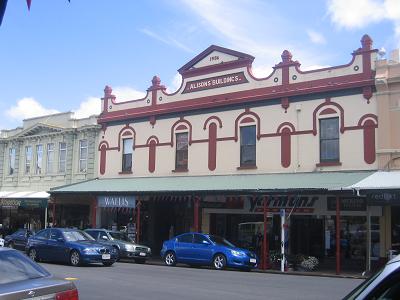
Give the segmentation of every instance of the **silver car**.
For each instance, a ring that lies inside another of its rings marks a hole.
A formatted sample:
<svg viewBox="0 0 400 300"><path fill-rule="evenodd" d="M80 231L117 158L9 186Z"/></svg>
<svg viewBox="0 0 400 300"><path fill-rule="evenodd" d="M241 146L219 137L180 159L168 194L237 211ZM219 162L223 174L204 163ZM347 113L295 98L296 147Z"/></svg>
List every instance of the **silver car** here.
<svg viewBox="0 0 400 300"><path fill-rule="evenodd" d="M368 279L363 282L342 300L357 300L372 299L376 300L380 299L391 300L395 300L400 299L400 254L387 263L384 268L383 268Z"/></svg>
<svg viewBox="0 0 400 300"><path fill-rule="evenodd" d="M5 248L0 248L0 299L5 300L30 299L39 299L43 300L58 299L62 299L79 300L78 292L74 284L69 281L53 278L51 274L42 267L18 251L13 249Z"/></svg>

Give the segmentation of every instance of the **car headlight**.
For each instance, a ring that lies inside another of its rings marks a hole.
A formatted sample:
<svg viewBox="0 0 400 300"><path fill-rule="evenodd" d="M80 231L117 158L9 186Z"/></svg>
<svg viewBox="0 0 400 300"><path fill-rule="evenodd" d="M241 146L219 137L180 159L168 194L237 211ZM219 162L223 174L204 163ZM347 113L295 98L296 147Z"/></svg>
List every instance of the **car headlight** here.
<svg viewBox="0 0 400 300"><path fill-rule="evenodd" d="M98 253L97 249L93 248L87 248L83 249L83 252L86 254L96 254Z"/></svg>
<svg viewBox="0 0 400 300"><path fill-rule="evenodd" d="M125 245L125 249L128 251L134 251L135 249L136 248L132 245Z"/></svg>
<svg viewBox="0 0 400 300"><path fill-rule="evenodd" d="M232 255L240 257L244 257L247 255L243 252L234 250L231 250Z"/></svg>

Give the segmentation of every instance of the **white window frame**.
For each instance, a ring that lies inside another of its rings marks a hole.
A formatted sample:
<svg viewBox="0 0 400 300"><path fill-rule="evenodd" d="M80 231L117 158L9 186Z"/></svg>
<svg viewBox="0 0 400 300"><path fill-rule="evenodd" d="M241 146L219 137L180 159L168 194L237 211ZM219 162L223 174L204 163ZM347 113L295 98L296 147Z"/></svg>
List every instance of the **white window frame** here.
<svg viewBox="0 0 400 300"><path fill-rule="evenodd" d="M54 143L48 143L46 149L47 153L46 154L46 172L49 173L49 174L54 172L54 151L55 147Z"/></svg>
<svg viewBox="0 0 400 300"><path fill-rule="evenodd" d="M36 144L36 153L35 170L35 174L38 175L42 174L43 166L43 146L42 144L38 144L37 146Z"/></svg>
<svg viewBox="0 0 400 300"><path fill-rule="evenodd" d="M67 143L65 142L59 142L59 154L58 171L60 173L64 173L66 172L66 168L67 150ZM65 159L62 159L62 155L60 155L64 152L65 153L64 158ZM62 148L62 145L64 145L66 146Z"/></svg>
<svg viewBox="0 0 400 300"><path fill-rule="evenodd" d="M33 147L30 145L26 146L25 147L25 164L24 173L26 174L30 174L31 172L31 168L33 157ZM29 157L29 161L28 158L28 149L30 149Z"/></svg>
<svg viewBox="0 0 400 300"><path fill-rule="evenodd" d="M88 150L88 140L86 139L81 139L83 140L79 140L79 172L84 173L88 172L87 171ZM84 152L86 157L84 158L82 158L82 150L86 151ZM86 146L82 147L82 142L86 142ZM84 165L84 169L83 167Z"/></svg>
<svg viewBox="0 0 400 300"><path fill-rule="evenodd" d="M16 154L16 149L15 147L11 147L10 149L9 147L9 166L8 175L14 175L15 170Z"/></svg>

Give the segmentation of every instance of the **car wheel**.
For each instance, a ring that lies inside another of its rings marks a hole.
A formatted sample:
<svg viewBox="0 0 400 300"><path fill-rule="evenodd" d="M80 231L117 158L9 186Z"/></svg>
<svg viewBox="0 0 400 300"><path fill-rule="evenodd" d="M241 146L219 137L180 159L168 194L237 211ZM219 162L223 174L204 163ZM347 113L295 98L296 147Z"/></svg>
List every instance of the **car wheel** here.
<svg viewBox="0 0 400 300"><path fill-rule="evenodd" d="M165 256L164 261L167 266L175 266L176 264L176 257L175 253L170 251L171 252L167 252Z"/></svg>
<svg viewBox="0 0 400 300"><path fill-rule="evenodd" d="M12 249L16 248L14 247L14 243L13 242L9 242L8 247Z"/></svg>
<svg viewBox="0 0 400 300"><path fill-rule="evenodd" d="M38 259L36 249L32 248L31 248L28 253L28 255L33 261L37 261Z"/></svg>
<svg viewBox="0 0 400 300"><path fill-rule="evenodd" d="M104 260L103 265L108 267L113 265L114 263L112 260L111 262L109 261L105 262Z"/></svg>
<svg viewBox="0 0 400 300"><path fill-rule="evenodd" d="M146 260L144 259L134 259L135 263L140 264L144 264Z"/></svg>
<svg viewBox="0 0 400 300"><path fill-rule="evenodd" d="M214 257L213 261L213 265L214 269L219 270L223 270L226 266L226 259L224 255L222 254L218 254Z"/></svg>
<svg viewBox="0 0 400 300"><path fill-rule="evenodd" d="M80 255L78 251L74 250L72 252L71 250L70 257L70 264L73 266L79 266L81 262L80 259Z"/></svg>
<svg viewBox="0 0 400 300"><path fill-rule="evenodd" d="M115 250L116 257L116 261L119 261L120 259L120 252L118 247L114 246L113 247Z"/></svg>

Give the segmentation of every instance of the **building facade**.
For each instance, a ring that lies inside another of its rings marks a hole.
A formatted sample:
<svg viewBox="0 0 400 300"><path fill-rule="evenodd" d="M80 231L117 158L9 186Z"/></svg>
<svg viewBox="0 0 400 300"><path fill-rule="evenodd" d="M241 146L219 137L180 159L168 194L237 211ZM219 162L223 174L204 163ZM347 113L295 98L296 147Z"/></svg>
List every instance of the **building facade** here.
<svg viewBox="0 0 400 300"><path fill-rule="evenodd" d="M267 252L272 263L273 252L280 251L281 217L285 218L287 232L286 251L290 253L317 256L328 268L340 265L341 258L346 261L343 266L364 268L367 257L367 215L375 228L372 255L379 259L382 211L381 206L368 206L365 198L358 197L346 187L368 176L378 168L377 149L378 108L374 81L377 50L372 49L372 39L366 35L361 39L361 47L353 52L351 61L345 65L303 72L288 50L283 51L280 62L274 66L271 74L265 78L257 78L251 73L254 56L212 45L178 70L182 77L181 87L174 93L168 94L156 75L144 98L118 103L109 86L105 87L101 114L97 122L101 125L98 148L99 154L99 180L54 189L50 192L55 199L77 195L93 200L92 225L99 227L121 227L133 221L140 239L150 244L157 254L163 240L185 231L201 231L222 235L242 246L252 248L262 256Z"/></svg>
<svg viewBox="0 0 400 300"><path fill-rule="evenodd" d="M97 174L96 150L99 126L95 116L84 119L73 119L73 113L68 112L23 120L23 126L10 130L2 130L0 137L0 200L1 206L0 223L4 233L23 227L37 230L46 227L45 217L52 224L56 223L54 216L54 204L49 197L48 191L53 187L95 178ZM52 209L47 212L48 203L50 200ZM71 218L66 210L64 219ZM79 206L73 211L78 211L85 208ZM79 219L81 213L75 218Z"/></svg>

